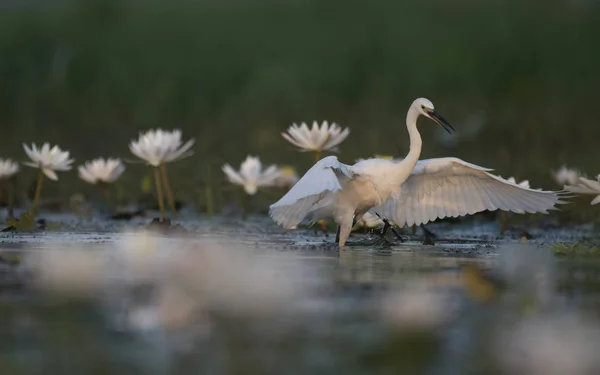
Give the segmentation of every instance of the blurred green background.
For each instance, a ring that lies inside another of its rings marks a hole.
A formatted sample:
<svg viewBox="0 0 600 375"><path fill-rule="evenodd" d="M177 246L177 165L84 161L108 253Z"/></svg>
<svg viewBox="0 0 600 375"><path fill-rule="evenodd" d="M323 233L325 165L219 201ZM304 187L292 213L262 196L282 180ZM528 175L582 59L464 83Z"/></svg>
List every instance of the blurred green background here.
<svg viewBox="0 0 600 375"><path fill-rule="evenodd" d="M227 161L237 167L247 154L259 155L265 163L292 164L302 173L312 162L311 154L300 154L279 135L294 121L330 120L351 128L351 134L341 146L340 160L347 163L376 153L403 156L408 150L408 138L404 123L406 110L414 98L424 96L432 100L437 110L459 130L451 139L433 122L420 121L424 139L423 158L453 156L494 169L501 175L531 180L533 187L558 188L551 180L550 171L566 163L594 176L600 172L598 97L600 50L600 2L588 0L501 1L447 0L404 1L388 0L188 0L154 1L83 0L46 2L28 1L3 2L0 13L0 121L2 132L0 156L24 160L21 143L49 141L71 151L77 163L99 156L131 157L127 143L141 131L156 127L183 129L184 138L196 137L195 155L169 167L178 197L199 201L201 181L225 185L220 166ZM66 194L93 189L77 179L76 172L62 173L60 183L47 183L43 194ZM146 168L132 163L118 185L122 199L138 194ZM19 181L33 180L36 172L26 169Z"/></svg>

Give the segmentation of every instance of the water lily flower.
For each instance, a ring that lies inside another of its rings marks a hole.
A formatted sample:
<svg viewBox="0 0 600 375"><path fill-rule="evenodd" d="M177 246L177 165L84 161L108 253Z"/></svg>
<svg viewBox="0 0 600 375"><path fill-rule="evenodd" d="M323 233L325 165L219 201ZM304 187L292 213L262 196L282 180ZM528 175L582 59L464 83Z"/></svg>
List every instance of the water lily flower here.
<svg viewBox="0 0 600 375"><path fill-rule="evenodd" d="M384 223L382 219L376 215L369 212L366 212L361 219L356 222L355 227L358 228L362 227L366 229L377 228L384 225Z"/></svg>
<svg viewBox="0 0 600 375"><path fill-rule="evenodd" d="M19 165L15 162L9 159L0 159L0 180L3 180L11 178L14 175L19 171Z"/></svg>
<svg viewBox="0 0 600 375"><path fill-rule="evenodd" d="M286 140L296 146L302 151L312 151L317 162L320 158L320 154L324 151L338 151L337 146L346 139L350 132L348 128L343 129L335 123L328 124L325 120L320 127L315 120L310 129L304 122L299 126L293 123L282 135Z"/></svg>
<svg viewBox="0 0 600 375"><path fill-rule="evenodd" d="M580 177L578 183L573 185L569 185L565 186L565 189L571 192L579 194L583 194L598 195L591 201L591 205L595 205L600 203L600 175L597 175L597 181L590 180L584 177Z"/></svg>
<svg viewBox="0 0 600 375"><path fill-rule="evenodd" d="M566 166L562 166L559 170L555 171L552 175L556 183L560 185L577 185L578 181L581 176L580 172L574 169L568 168Z"/></svg>
<svg viewBox="0 0 600 375"><path fill-rule="evenodd" d="M78 167L79 178L91 184L103 183L107 184L115 182L121 175L124 172L125 168L120 159L108 158L109 159L98 158L91 161L89 161Z"/></svg>
<svg viewBox="0 0 600 375"><path fill-rule="evenodd" d="M508 181L519 186L526 188L530 188L530 185L528 180L524 180L520 182L517 183L514 177L510 177L506 180Z"/></svg>
<svg viewBox="0 0 600 375"><path fill-rule="evenodd" d="M194 152L190 150L195 142L194 138L182 145L181 135L181 131L177 129L172 131L165 131L161 129L157 129L148 131L140 134L137 141L133 140L129 146L131 152L139 158L145 161L151 166L155 168L154 173L157 192L157 197L162 219L165 220L165 213L162 193L161 178L166 190L168 200L173 216L176 212L172 190L168 178L165 164L191 156Z"/></svg>
<svg viewBox="0 0 600 375"><path fill-rule="evenodd" d="M281 176L282 172L274 165L271 165L264 170L263 171L261 160L257 157L251 156L249 155L242 164L239 171L234 170L229 164L223 165L222 169L231 183L242 186L248 195L253 195L257 193L258 188L274 186L277 181Z"/></svg>
<svg viewBox="0 0 600 375"><path fill-rule="evenodd" d="M8 211L9 217L13 217L14 207L14 203L15 189L14 184L10 184L11 178L20 170L19 165L15 162L9 159L0 159L0 179L7 189L9 195L8 200Z"/></svg>
<svg viewBox="0 0 600 375"><path fill-rule="evenodd" d="M43 181L43 176L45 175L52 180L58 180L58 177L54 171L67 171L71 169L71 165L74 160L69 158L69 151L62 151L59 146L56 145L51 148L48 143L44 143L42 147L38 149L34 142L30 148L23 143L23 148L32 162L24 162L25 165L41 169L40 170L34 200L31 211L34 215L40 198Z"/></svg>
<svg viewBox="0 0 600 375"><path fill-rule="evenodd" d="M299 178L294 168L290 166L283 166L279 168L280 176L275 180L274 185L279 188L290 188L295 185Z"/></svg>
<svg viewBox="0 0 600 375"><path fill-rule="evenodd" d="M162 164L179 160L190 156L194 153L190 149L194 144L196 140L192 139L182 145L181 136L181 131L177 129L172 131L165 131L161 129L157 129L141 133L137 141L133 140L129 146L130 150L134 155L143 160L153 167L158 167Z"/></svg>

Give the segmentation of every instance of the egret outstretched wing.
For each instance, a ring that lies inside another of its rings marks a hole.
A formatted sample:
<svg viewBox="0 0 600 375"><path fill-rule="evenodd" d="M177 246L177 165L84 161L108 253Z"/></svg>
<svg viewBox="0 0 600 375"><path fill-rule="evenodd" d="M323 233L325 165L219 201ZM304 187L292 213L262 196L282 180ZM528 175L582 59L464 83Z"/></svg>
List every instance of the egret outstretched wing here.
<svg viewBox="0 0 600 375"><path fill-rule="evenodd" d="M329 156L319 161L305 173L303 177L278 201L270 206L270 215L275 222L286 228L290 228L300 223L307 215L332 203L336 193L342 189L341 181L351 178L354 174L351 166L340 163L336 156Z"/></svg>
<svg viewBox="0 0 600 375"><path fill-rule="evenodd" d="M423 224L438 218L462 216L488 210L492 211L498 209L520 213L546 213L556 205L563 203L560 192L544 191L526 188L489 173L490 169L471 164L457 158L439 158L420 160L410 176L397 190L393 191L390 197L384 205L373 210L392 220L399 226Z"/></svg>

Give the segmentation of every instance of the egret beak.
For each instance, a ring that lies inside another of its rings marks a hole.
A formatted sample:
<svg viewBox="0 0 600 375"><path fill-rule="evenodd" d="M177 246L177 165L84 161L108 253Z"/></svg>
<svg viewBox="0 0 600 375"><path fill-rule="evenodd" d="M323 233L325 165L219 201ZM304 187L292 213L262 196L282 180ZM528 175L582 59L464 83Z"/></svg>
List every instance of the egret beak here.
<svg viewBox="0 0 600 375"><path fill-rule="evenodd" d="M438 114L435 110L431 109L426 109L425 111L428 115L430 119L431 119L437 123L441 126L450 134L452 134L452 131L456 131L455 130L452 125L445 120L442 116Z"/></svg>

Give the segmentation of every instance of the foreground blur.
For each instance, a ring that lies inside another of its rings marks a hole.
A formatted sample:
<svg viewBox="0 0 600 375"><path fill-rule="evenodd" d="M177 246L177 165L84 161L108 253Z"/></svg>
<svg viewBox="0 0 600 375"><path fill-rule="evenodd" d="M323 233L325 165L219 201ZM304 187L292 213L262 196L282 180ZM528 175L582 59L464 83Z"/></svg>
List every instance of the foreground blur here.
<svg viewBox="0 0 600 375"><path fill-rule="evenodd" d="M384 251L359 247L345 251L274 251L236 239L208 240L196 237L167 237L145 231L120 233L104 244L58 243L32 247L24 254L22 272L30 278L24 291L2 295L0 329L6 339L0 345L3 374L30 374L52 365L65 373L88 372L95 367L114 374L138 372L158 374L217 373L271 374L321 372L340 374L387 373L467 374L474 373L589 374L599 372L600 366L592 350L600 344L600 333L596 331L598 304L593 293L599 282L595 268L572 261L558 263L549 249L519 244L497 249L497 256L478 259L447 253L444 257L421 247Z"/></svg>

